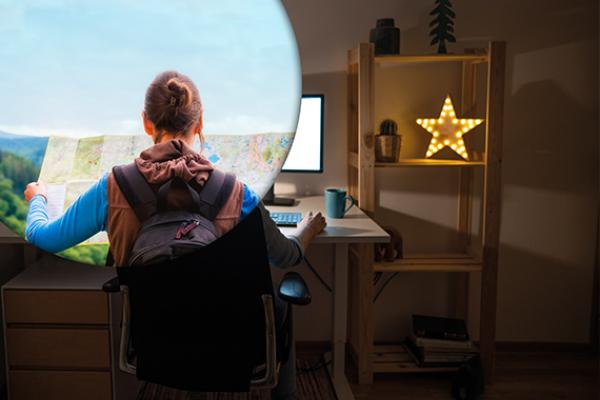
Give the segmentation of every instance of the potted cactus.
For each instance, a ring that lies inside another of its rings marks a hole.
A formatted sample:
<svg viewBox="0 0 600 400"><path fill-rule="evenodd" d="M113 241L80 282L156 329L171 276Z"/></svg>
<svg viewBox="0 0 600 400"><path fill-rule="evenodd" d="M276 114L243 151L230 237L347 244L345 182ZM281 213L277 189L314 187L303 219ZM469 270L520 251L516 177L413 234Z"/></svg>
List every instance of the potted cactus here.
<svg viewBox="0 0 600 400"><path fill-rule="evenodd" d="M398 127L396 122L390 119L385 119L380 126L380 134L376 135L375 148L376 162L391 162L393 163L398 162L400 153L402 136L397 134L397 129Z"/></svg>

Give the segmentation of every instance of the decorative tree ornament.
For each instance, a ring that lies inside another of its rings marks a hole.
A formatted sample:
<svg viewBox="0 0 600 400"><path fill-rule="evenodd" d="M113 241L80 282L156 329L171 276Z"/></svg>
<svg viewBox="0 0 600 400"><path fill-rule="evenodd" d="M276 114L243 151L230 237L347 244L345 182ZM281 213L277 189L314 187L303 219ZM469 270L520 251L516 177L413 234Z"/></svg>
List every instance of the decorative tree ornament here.
<svg viewBox="0 0 600 400"><path fill-rule="evenodd" d="M436 7L431 11L430 15L435 15L435 18L431 22L429 26L431 27L435 26L430 33L432 37L431 46L438 44L438 54L447 54L446 41L454 43L456 40L453 34L454 32L454 22L453 20L456 16L452 9L452 5L449 0L435 0Z"/></svg>
<svg viewBox="0 0 600 400"><path fill-rule="evenodd" d="M457 117L450 95L447 95L440 116L436 119L432 118L422 119L420 118L415 121L432 135L432 137L426 155L428 159L445 147L449 147L464 159L469 161L469 157L462 137L468 132L483 122L483 119L466 119Z"/></svg>

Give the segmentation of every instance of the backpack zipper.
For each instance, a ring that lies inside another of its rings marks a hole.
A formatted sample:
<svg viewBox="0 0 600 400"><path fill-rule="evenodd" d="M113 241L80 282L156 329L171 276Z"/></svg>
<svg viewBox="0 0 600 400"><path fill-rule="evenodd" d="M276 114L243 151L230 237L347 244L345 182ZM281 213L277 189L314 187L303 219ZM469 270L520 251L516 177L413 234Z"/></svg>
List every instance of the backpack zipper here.
<svg viewBox="0 0 600 400"><path fill-rule="evenodd" d="M190 232L200 225L200 221L198 220L193 220L190 222L183 222L182 224L178 229L176 233L175 240L179 240L183 237L187 236Z"/></svg>

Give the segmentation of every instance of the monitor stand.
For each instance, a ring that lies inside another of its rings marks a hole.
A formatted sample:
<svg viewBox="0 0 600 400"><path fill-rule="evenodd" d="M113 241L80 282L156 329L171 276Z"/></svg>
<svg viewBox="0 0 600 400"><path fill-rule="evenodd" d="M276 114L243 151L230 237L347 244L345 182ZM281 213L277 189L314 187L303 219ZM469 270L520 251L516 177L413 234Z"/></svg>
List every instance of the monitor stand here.
<svg viewBox="0 0 600 400"><path fill-rule="evenodd" d="M262 202L266 205L281 206L291 206L295 205L295 199L293 198L276 197L274 194L274 183L265 195Z"/></svg>

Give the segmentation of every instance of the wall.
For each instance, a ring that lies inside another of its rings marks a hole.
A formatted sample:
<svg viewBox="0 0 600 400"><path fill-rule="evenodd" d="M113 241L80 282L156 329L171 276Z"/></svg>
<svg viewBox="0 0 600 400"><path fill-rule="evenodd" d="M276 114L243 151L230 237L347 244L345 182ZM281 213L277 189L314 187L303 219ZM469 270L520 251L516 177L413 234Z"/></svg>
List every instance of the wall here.
<svg viewBox="0 0 600 400"><path fill-rule="evenodd" d="M589 343L598 187L598 6L596 0L576 1L455 0L457 45L451 46L451 51L460 51L461 47L482 47L490 39L507 41L507 69L503 172L503 199L498 304L498 340ZM428 24L433 1L403 0L283 0L297 35L302 60L305 92L321 92L326 94L325 173L321 176L282 174L276 191L319 194L326 186L345 186L346 182L346 50L366 40L377 18L393 17L401 30L401 53L429 53ZM456 177L451 171L439 177L415 171L386 171L377 173L376 179L382 190L378 198L378 217L401 227L408 250L451 250L455 243L451 229L456 217ZM407 333L410 312L445 314L451 311L453 301L452 276L416 274L401 274L388 288L376 305L377 320L376 337L380 340L397 340ZM424 75L399 86L393 71L378 71L377 87L389 91L389 101L378 103L375 122L387 117L401 118L411 113L401 106L408 98L415 108L434 113L446 91L456 91L449 82L459 71L450 70L420 71ZM298 313L299 340L326 339L330 331L323 310L331 305L327 295L310 276L315 293L315 305ZM330 255L316 247L308 253L328 277ZM405 151L412 152L419 147L417 133L405 124ZM474 286L472 306L475 315L478 288Z"/></svg>
<svg viewBox="0 0 600 400"><path fill-rule="evenodd" d="M598 12L596 1L455 0L457 45L451 46L451 50L482 46L489 39L506 40L508 45L503 175L503 200L498 305L498 340L588 343L591 313L598 179ZM283 0L297 34L303 66L304 93L326 93L325 173L321 175L283 174L279 179L277 192L320 193L327 186L346 186L346 51L366 39L377 18L393 17L402 31L401 50L404 54L431 52L428 37L429 12L434 1L408 0ZM378 215L401 227L409 251L452 249L456 241L450 228L454 224L456 176L451 173L436 176L414 171L385 171L377 174L377 182L383 190L378 199ZM398 340L408 332L409 315L414 312L444 314L452 311L454 295L452 276L414 273L401 275L390 284L376 304L377 322L376 335L379 340ZM452 86L440 88L440 82L450 82L458 71L451 69L434 71L415 71L414 87L405 82L399 86L393 71L378 71L378 87L410 96L391 97L396 103L378 103L377 122L386 117L400 118L403 104L412 104L415 109L433 113L445 91L456 91ZM327 340L330 334L331 299L329 294L303 266L303 273L309 281L315 299L312 306L297 310L298 340ZM312 246L307 255L326 280L331 281L331 250L329 246ZM420 138L405 124L405 151L416 152ZM472 316L476 316L477 286L473 287Z"/></svg>

